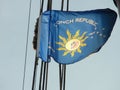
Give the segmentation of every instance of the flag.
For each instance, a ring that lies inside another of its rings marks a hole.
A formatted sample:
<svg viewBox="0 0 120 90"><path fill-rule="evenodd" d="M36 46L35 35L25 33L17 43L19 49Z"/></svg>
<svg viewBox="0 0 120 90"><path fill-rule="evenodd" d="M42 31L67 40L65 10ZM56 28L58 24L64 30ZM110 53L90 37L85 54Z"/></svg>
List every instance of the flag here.
<svg viewBox="0 0 120 90"><path fill-rule="evenodd" d="M98 10L84 11L68 11L70 12L65 11L61 11L55 10L47 11L42 14L40 25L40 45L38 57L42 59L43 61L48 62L49 62L51 57L57 62L63 64L71 64L81 60L93 53L98 52L101 48L106 42L110 36L117 17L117 13L110 9L96 9Z"/></svg>

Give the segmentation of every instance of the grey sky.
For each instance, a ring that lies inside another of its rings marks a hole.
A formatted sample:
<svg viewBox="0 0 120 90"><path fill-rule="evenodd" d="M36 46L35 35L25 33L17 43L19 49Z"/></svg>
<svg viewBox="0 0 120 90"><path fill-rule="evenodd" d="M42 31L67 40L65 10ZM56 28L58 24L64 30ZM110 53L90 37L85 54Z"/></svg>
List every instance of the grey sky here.
<svg viewBox="0 0 120 90"><path fill-rule="evenodd" d="M28 14L29 0L0 0L0 90L22 90L22 89L23 68L24 64L25 46L26 38L27 26ZM79 62L72 65L68 65L67 68L66 90L116 90L120 90L120 77L119 79L120 73L120 61L119 57L120 43L119 39L120 37L120 20L118 16L118 18L111 36L108 41L104 46L98 53L94 54ZM34 33L34 27L37 16L38 18L39 10L39 0L32 0L32 9L31 16L30 29L29 38L28 53L27 64L26 75L25 86L25 90L31 90L32 79L34 63L34 56L35 52L32 47L32 40ZM70 0L70 10L87 10L105 8L110 8L116 11L117 11L117 9L114 5L112 0ZM59 86L58 69L58 64L53 61L50 63L49 74L48 90L58 90ZM53 8L56 9L60 9L60 0L53 0ZM39 76L39 71L38 74Z"/></svg>

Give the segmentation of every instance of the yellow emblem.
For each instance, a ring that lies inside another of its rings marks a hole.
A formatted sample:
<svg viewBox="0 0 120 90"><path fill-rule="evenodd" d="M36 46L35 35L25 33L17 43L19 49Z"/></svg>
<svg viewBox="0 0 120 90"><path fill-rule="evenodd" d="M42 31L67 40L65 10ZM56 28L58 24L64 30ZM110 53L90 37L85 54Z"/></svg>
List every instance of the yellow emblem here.
<svg viewBox="0 0 120 90"><path fill-rule="evenodd" d="M77 39L73 39L69 41L68 41L65 46L67 48L65 49L71 50L69 51L76 50L78 47L79 49L80 43L81 42Z"/></svg>
<svg viewBox="0 0 120 90"><path fill-rule="evenodd" d="M75 35L72 35L68 29L66 32L66 33L68 37L69 38L65 38L59 35L59 38L63 41L61 42L57 42L55 43L61 46L61 47L57 49L61 51L62 49L64 51L63 56L65 56L70 53L72 57L75 55L75 52L82 53L81 48L82 47L86 46L86 43L84 43L85 41L88 37L84 35L86 35L86 32L84 32L81 36L79 35L80 31L81 30L76 31Z"/></svg>

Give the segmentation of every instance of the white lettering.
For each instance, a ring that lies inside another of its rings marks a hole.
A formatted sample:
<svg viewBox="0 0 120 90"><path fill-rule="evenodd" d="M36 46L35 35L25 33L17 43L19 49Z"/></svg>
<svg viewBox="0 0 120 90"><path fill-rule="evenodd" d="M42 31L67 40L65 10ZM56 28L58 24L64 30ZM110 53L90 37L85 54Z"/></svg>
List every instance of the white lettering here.
<svg viewBox="0 0 120 90"><path fill-rule="evenodd" d="M84 22L89 24L95 27L95 31L97 27L97 24L94 20L86 18L76 18L74 19L66 20L62 21L61 19L61 21L57 21L56 24L66 24L77 23L80 22L78 23L83 22Z"/></svg>
<svg viewBox="0 0 120 90"><path fill-rule="evenodd" d="M56 22L56 24L67 24L74 23L74 19L71 19L71 20L59 21Z"/></svg>

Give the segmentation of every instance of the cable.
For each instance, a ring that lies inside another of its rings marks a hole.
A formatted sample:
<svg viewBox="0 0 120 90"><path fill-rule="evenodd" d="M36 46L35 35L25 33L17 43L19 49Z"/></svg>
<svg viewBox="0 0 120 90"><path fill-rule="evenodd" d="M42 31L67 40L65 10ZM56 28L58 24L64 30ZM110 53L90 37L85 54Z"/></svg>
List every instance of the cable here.
<svg viewBox="0 0 120 90"><path fill-rule="evenodd" d="M63 75L63 71L62 64L59 64L59 80L60 86L60 90L62 90L62 83ZM62 0L61 3L61 11L63 11L64 5L64 0Z"/></svg>
<svg viewBox="0 0 120 90"><path fill-rule="evenodd" d="M46 68L46 81L45 86L45 90L47 90L47 86L48 78L48 69L49 63L47 63Z"/></svg>
<svg viewBox="0 0 120 90"><path fill-rule="evenodd" d="M43 73L43 66L44 62L42 60L41 64L40 75L39 88L39 90L41 90L41 86Z"/></svg>
<svg viewBox="0 0 120 90"><path fill-rule="evenodd" d="M67 12L69 9L69 0L67 0Z"/></svg>
<svg viewBox="0 0 120 90"><path fill-rule="evenodd" d="M32 90L34 90L34 87L36 83L36 75L37 75L37 72L36 71L37 71L38 59L37 56L35 57L35 63L34 63L34 73L33 73ZM36 54L37 55L37 54Z"/></svg>
<svg viewBox="0 0 120 90"><path fill-rule="evenodd" d="M27 33L26 45L25 54L25 58L24 67L24 71L23 74L24 72L23 79L22 90L24 90L25 84L26 71L27 58L28 46L29 34L30 21L31 13L32 0L30 0L29 5L29 9L28 20Z"/></svg>
<svg viewBox="0 0 120 90"><path fill-rule="evenodd" d="M63 65L64 70L63 71L64 75L63 76L63 90L65 90L65 86L66 76L66 65L67 64Z"/></svg>
<svg viewBox="0 0 120 90"><path fill-rule="evenodd" d="M33 77L32 86L32 90L34 90L34 89L36 85L36 79L37 71L38 59L37 54L38 56L38 51L37 51L39 47L39 42L38 44L39 40L39 29L38 31L39 27L39 23L40 19L41 18L37 18L37 23L36 24L35 31L36 35L35 33L36 40L33 41L35 41L33 45L37 48L35 48L36 52L35 59L34 70ZM42 15L43 9L44 0L40 0L40 8L39 17L40 17L41 13ZM40 64L43 65L43 63Z"/></svg>
<svg viewBox="0 0 120 90"><path fill-rule="evenodd" d="M62 0L61 5L61 11L63 11L64 4L64 0Z"/></svg>
<svg viewBox="0 0 120 90"><path fill-rule="evenodd" d="M62 79L61 68L61 64L59 64L59 80L60 86L60 90L62 90Z"/></svg>
<svg viewBox="0 0 120 90"><path fill-rule="evenodd" d="M46 62L44 62L44 68L43 77L42 90L44 90L45 84L45 80L46 82L45 78L46 74Z"/></svg>
<svg viewBox="0 0 120 90"><path fill-rule="evenodd" d="M60 90L65 90L65 86L66 76L66 64L59 64L59 74L60 86ZM63 11L64 5L64 0L62 0L61 3L61 11ZM69 9L69 0L67 0L67 4L66 11L70 10Z"/></svg>
<svg viewBox="0 0 120 90"><path fill-rule="evenodd" d="M41 15L43 11L44 1L44 0L41 1L41 0L40 1L41 3L40 13L39 16Z"/></svg>
<svg viewBox="0 0 120 90"><path fill-rule="evenodd" d="M47 8L47 12L49 10L52 10L52 0L48 0Z"/></svg>

